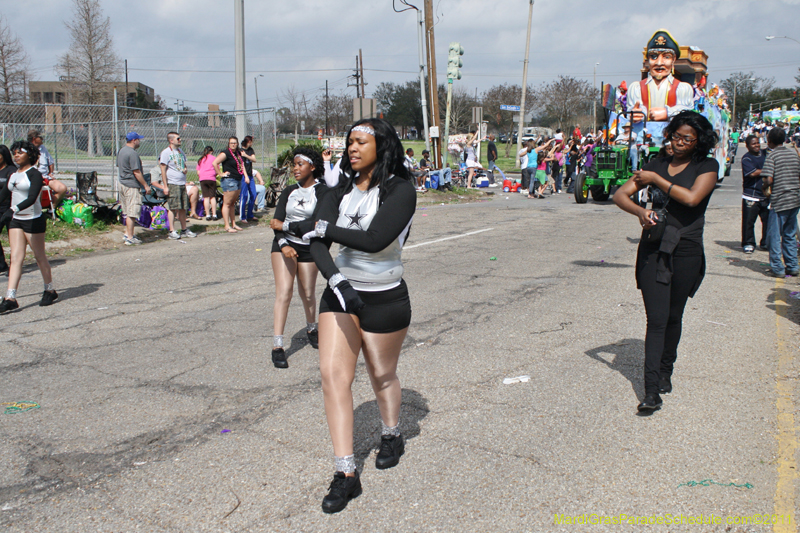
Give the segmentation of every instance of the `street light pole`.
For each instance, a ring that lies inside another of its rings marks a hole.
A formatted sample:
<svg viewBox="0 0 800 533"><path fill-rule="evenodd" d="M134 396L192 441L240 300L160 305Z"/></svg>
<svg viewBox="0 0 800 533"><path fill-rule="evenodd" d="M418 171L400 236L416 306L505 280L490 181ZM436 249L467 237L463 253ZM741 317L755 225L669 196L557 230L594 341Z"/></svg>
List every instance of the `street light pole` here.
<svg viewBox="0 0 800 533"><path fill-rule="evenodd" d="M247 135L247 129L245 112L246 104L246 83L245 60L244 16L244 0L234 0L234 14L235 30L234 34L235 46L235 102L236 124L236 135L240 140Z"/></svg>
<svg viewBox="0 0 800 533"><path fill-rule="evenodd" d="M258 77L265 77L261 74L254 77L255 92L257 111L261 141L262 162L261 169L263 173L264 168L263 164L265 159L264 155L266 152L264 146L264 132L258 94Z"/></svg>
<svg viewBox="0 0 800 533"><path fill-rule="evenodd" d="M515 168L520 168L521 164L519 153L521 150L522 136L524 124L526 91L527 87L527 78L529 59L531 28L534 0L529 0L529 15L527 27L527 32L523 73L523 81L521 91L520 113L519 118L517 147L515 159Z"/></svg>
<svg viewBox="0 0 800 533"><path fill-rule="evenodd" d="M791 40L799 44L800 44L800 42L796 39L786 36L767 36L764 38L768 41L778 38L782 38L786 39Z"/></svg>

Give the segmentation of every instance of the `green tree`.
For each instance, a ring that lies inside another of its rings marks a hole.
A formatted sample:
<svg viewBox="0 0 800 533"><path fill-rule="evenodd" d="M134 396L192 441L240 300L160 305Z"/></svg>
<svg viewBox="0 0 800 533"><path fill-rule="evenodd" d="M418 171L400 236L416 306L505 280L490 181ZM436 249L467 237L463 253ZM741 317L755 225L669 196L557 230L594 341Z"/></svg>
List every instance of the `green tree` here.
<svg viewBox="0 0 800 533"><path fill-rule="evenodd" d="M511 132L514 128L513 117L520 113L508 111L504 111L500 109L500 105L519 105L521 100L521 85L515 85L503 84L491 88L484 92L481 97L481 104L483 108L484 119L488 121L489 129L498 132ZM533 105L533 88L529 86L526 91L526 111L529 111Z"/></svg>

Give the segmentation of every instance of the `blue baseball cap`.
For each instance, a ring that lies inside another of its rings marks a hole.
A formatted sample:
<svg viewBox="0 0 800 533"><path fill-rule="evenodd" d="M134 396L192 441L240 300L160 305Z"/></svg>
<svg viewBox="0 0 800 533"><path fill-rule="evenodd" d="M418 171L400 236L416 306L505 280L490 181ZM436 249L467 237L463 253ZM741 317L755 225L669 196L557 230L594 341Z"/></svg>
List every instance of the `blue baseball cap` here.
<svg viewBox="0 0 800 533"><path fill-rule="evenodd" d="M137 139L143 139L144 137L140 135L136 132L129 132L126 136L127 143Z"/></svg>

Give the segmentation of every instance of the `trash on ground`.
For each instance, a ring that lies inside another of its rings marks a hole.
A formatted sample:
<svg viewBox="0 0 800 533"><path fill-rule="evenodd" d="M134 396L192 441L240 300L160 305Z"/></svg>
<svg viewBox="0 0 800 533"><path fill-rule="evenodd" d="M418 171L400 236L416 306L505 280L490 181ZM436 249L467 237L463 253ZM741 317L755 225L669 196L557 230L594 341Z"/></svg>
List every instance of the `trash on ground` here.
<svg viewBox="0 0 800 533"><path fill-rule="evenodd" d="M712 321L708 320L707 321L707 322L713 324L721 326L723 326L727 327L727 325L722 323Z"/></svg>
<svg viewBox="0 0 800 533"><path fill-rule="evenodd" d="M262 251L262 249L255 249L256 252L258 252Z"/></svg>
<svg viewBox="0 0 800 533"><path fill-rule="evenodd" d="M790 298L795 299L800 299L800 292L796 291L789 293Z"/></svg>
<svg viewBox="0 0 800 533"><path fill-rule="evenodd" d="M490 261L496 261L497 259L497 257L496 256L492 256L491 258L490 256Z"/></svg>
<svg viewBox="0 0 800 533"><path fill-rule="evenodd" d="M231 430L229 429L223 429L222 431L221 429L221 434L223 434L231 432Z"/></svg>
<svg viewBox="0 0 800 533"><path fill-rule="evenodd" d="M107 307L99 307L101 308L97 308L97 310L106 310L110 308Z"/></svg>
<svg viewBox="0 0 800 533"><path fill-rule="evenodd" d="M19 401L17 402L8 402L0 403L0 407L1 406L5 407L4 414L14 414L34 409L38 409L41 407L38 403L30 401Z"/></svg>
<svg viewBox="0 0 800 533"><path fill-rule="evenodd" d="M752 489L754 487L751 483L737 484L732 482L730 483L722 483L716 482L710 479L705 479L698 482L696 481L689 481L678 485L678 488L685 486L691 487L700 486L704 486L717 485L725 487L731 487Z"/></svg>
<svg viewBox="0 0 800 533"><path fill-rule="evenodd" d="M531 379L529 375L523 375L521 376L510 378L506 378L503 380L503 384L510 384L522 382L523 383L527 382Z"/></svg>

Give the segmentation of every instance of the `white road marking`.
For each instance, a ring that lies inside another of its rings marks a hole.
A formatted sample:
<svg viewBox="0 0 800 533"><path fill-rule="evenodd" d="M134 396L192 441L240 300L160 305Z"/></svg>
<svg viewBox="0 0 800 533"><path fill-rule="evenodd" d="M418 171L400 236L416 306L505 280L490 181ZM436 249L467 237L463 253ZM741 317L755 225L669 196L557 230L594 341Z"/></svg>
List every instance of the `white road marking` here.
<svg viewBox="0 0 800 533"><path fill-rule="evenodd" d="M446 237L438 239L409 246L405 246L403 250L407 250L427 245L449 240L455 239L477 234L484 232L493 230L495 228L487 228L483 229L458 235Z"/></svg>

